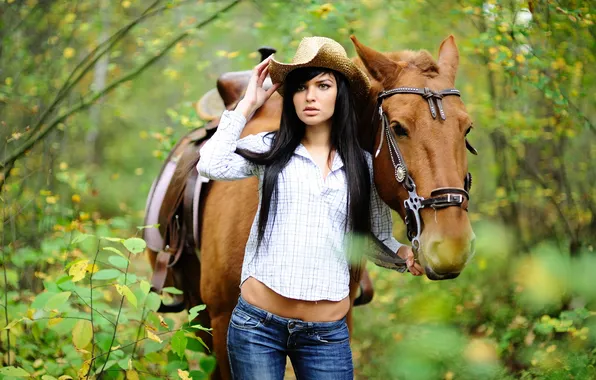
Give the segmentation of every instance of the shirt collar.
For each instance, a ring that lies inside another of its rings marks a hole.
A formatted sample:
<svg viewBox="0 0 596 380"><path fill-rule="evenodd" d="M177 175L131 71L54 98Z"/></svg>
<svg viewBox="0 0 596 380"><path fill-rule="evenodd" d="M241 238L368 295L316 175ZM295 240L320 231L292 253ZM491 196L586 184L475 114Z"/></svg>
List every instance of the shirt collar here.
<svg viewBox="0 0 596 380"><path fill-rule="evenodd" d="M296 154L305 158L312 162L312 163L316 165L310 154L303 144L301 142L297 148L296 147L295 154ZM337 152L334 154L334 158L331 167L331 171L335 171L343 167L345 165L344 164L341 158Z"/></svg>

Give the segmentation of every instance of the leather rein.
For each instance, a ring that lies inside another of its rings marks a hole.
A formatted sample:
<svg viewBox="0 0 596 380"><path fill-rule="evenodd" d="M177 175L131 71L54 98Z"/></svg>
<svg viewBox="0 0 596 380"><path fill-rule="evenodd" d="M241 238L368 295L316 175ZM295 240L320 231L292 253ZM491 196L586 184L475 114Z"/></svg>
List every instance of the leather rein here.
<svg viewBox="0 0 596 380"><path fill-rule="evenodd" d="M443 96L460 96L460 92L455 89L446 89L439 92L432 91L428 88L400 87L394 89L383 91L378 95L377 99L379 116L381 120L381 133L380 142L375 154L375 159L379 155L385 138L386 139L390 156L394 169L394 175L397 182L403 186L408 193L408 199L404 200L405 218L408 239L412 242L416 263L418 260L418 252L420 248L420 238L423 226L420 211L424 208L440 209L450 207L459 207L468 212L469 193L472 183L472 175L468 172L464 180L464 188L450 187L443 187L432 190L429 198L424 198L418 195L415 183L408 171L405 161L394 136L391 132L387 116L381 106L384 99L396 94L414 94L419 95L427 99L432 117L436 120L438 108L438 116L443 120L447 120L442 102ZM466 139L466 148L476 156L477 152Z"/></svg>

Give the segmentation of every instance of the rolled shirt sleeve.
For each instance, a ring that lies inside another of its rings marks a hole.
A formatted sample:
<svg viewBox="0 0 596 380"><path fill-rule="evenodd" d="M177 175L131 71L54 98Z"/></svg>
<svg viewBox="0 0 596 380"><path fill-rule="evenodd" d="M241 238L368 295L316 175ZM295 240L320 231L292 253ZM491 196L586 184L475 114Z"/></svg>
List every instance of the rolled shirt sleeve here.
<svg viewBox="0 0 596 380"><path fill-rule="evenodd" d="M197 165L197 169L200 175L213 180L236 180L259 175L260 167L236 153L237 148L243 149L258 153L263 153L270 149L272 137L266 132L247 136L242 139L239 138L247 122L245 118L240 112L234 111L224 111L220 120L217 130L214 134L205 144L200 151L200 159Z"/></svg>
<svg viewBox="0 0 596 380"><path fill-rule="evenodd" d="M369 167L371 178L371 193L370 210L372 239L372 243L367 253L367 258L378 266L403 272L407 269L405 261L397 255L399 248L403 245L392 236L393 224L390 207L381 199L374 183L372 165L372 156L366 151L366 156Z"/></svg>

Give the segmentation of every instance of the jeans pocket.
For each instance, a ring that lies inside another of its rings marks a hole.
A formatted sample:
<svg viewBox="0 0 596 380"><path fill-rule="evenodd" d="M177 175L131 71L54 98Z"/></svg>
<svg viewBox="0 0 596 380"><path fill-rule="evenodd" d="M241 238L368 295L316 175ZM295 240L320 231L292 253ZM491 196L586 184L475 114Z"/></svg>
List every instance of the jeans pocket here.
<svg viewBox="0 0 596 380"><path fill-rule="evenodd" d="M318 341L318 342L328 344L335 344L344 343L349 341L349 331L345 323L340 327L330 330L322 330L316 331L315 335Z"/></svg>
<svg viewBox="0 0 596 380"><path fill-rule="evenodd" d="M261 325L261 321L257 318L253 317L237 308L235 308L232 313L230 322L233 327L246 330L256 328Z"/></svg>

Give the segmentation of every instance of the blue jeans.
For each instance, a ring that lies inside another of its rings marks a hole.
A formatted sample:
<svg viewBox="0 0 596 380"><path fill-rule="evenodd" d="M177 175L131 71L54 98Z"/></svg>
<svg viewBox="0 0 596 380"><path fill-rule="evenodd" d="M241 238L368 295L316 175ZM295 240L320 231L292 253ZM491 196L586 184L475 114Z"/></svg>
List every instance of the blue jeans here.
<svg viewBox="0 0 596 380"><path fill-rule="evenodd" d="M282 380L284 377L287 355L291 360L297 379L336 380L353 380L353 365L348 330L345 317L338 321L330 322L305 322L301 320L280 317L250 304L240 297L231 317L227 338L227 347L233 380Z"/></svg>

